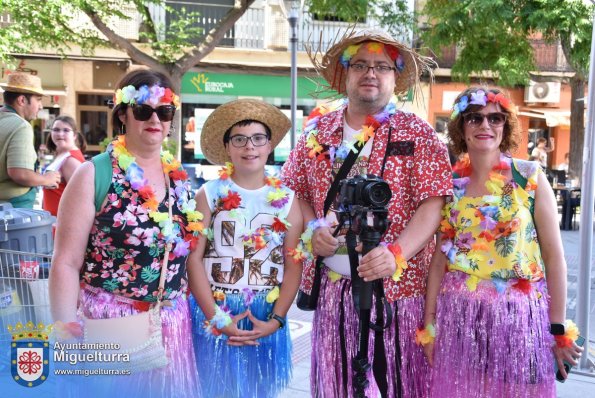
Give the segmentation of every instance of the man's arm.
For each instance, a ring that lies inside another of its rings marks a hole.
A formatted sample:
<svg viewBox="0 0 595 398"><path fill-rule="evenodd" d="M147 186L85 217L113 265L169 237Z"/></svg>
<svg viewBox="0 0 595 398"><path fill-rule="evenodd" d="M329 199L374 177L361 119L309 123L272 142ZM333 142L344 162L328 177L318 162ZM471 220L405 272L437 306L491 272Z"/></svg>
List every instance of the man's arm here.
<svg viewBox="0 0 595 398"><path fill-rule="evenodd" d="M23 168L8 168L7 171L8 176L17 184L28 187L43 186L49 188L57 188L61 180L61 176L59 172L54 171L50 171L42 175L32 170Z"/></svg>

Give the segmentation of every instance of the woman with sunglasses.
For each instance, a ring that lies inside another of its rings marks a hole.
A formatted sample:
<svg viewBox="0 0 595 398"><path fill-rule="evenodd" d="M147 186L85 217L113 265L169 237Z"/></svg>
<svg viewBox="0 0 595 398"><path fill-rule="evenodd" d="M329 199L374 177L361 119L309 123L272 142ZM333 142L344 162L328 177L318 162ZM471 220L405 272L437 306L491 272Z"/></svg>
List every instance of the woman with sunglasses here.
<svg viewBox="0 0 595 398"><path fill-rule="evenodd" d="M157 299L164 299L160 312L162 333L167 362L166 366L147 371L132 370L132 375L85 377L81 384L63 389L72 396L83 396L83 391L91 391L94 396L151 397L197 397L199 388L192 344L190 315L187 300L186 258L196 244L202 227L198 221L203 217L195 209L190 183L180 163L161 147L170 130L173 117L180 104L169 79L158 72L142 70L129 73L118 83L114 98L112 117L114 128L122 134L107 146L108 165L106 174L98 161L84 163L75 173L66 188L59 211L54 255L50 275L50 299L57 335L64 339L85 340L83 319L118 318L146 312ZM104 183L108 185L107 194L99 199L96 187ZM158 289L163 274L164 290Z"/></svg>
<svg viewBox="0 0 595 398"><path fill-rule="evenodd" d="M429 362L433 367L431 397L555 397L554 362L563 370L562 360L574 365L582 350L574 342L577 332L575 326L565 321L566 295L566 267L557 220L556 200L547 179L537 163L511 158L511 152L517 149L520 131L514 105L499 89L473 86L457 97L448 127L448 135L453 153L466 155L454 166L454 194L444 207L437 248L431 263L427 290L424 328L417 331L416 339L422 344Z"/></svg>
<svg viewBox="0 0 595 398"><path fill-rule="evenodd" d="M62 180L57 188L53 189L43 187L43 197L42 208L57 217L58 206L66 185L73 175L75 171L85 160L83 153L86 148L86 143L83 136L78 131L75 120L69 116L63 115L55 118L50 131L47 141L46 146L49 151L54 154L54 159L45 169L45 171L59 171L62 177Z"/></svg>

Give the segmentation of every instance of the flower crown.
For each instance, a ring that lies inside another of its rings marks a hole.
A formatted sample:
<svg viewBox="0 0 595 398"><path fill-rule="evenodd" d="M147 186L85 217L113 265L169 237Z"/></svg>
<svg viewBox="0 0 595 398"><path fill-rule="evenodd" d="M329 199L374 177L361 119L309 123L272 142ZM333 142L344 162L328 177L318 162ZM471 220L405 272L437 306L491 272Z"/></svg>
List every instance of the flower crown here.
<svg viewBox="0 0 595 398"><path fill-rule="evenodd" d="M505 97L503 93L499 93L497 94L490 91L486 92L480 89L475 92L470 94L471 99L466 95L460 97L453 107L453 111L450 118L453 120L461 113L465 111L469 105L475 105L486 106L487 102L498 103L505 111L511 112L511 104L509 99Z"/></svg>
<svg viewBox="0 0 595 398"><path fill-rule="evenodd" d="M348 68L350 60L352 59L354 55L358 52L362 45L365 45L367 49L370 53L382 54L383 50L387 53L389 57L393 60L398 71L401 72L403 71L405 66L403 58L397 48L393 46L377 42L367 42L369 43L351 45L346 48L341 56L340 61L344 68Z"/></svg>
<svg viewBox="0 0 595 398"><path fill-rule="evenodd" d="M151 86L145 85L140 86L137 90L132 84L116 90L113 101L115 105L122 103L131 105L136 104L140 105L146 103L148 103L154 106L161 102L173 104L178 110L180 106L180 101L179 96L174 93L170 88L166 88L156 85Z"/></svg>

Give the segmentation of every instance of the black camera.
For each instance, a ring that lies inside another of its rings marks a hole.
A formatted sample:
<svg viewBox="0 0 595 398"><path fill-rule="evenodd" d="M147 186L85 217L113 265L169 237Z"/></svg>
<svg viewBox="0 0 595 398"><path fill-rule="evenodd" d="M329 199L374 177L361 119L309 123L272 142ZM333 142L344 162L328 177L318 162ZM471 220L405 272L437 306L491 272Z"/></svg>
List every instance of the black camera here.
<svg viewBox="0 0 595 398"><path fill-rule="evenodd" d="M339 184L338 209L350 211L353 206L363 207L373 209L383 208L387 206L391 198L392 194L389 185L382 178L372 175L360 175L349 179L341 180Z"/></svg>

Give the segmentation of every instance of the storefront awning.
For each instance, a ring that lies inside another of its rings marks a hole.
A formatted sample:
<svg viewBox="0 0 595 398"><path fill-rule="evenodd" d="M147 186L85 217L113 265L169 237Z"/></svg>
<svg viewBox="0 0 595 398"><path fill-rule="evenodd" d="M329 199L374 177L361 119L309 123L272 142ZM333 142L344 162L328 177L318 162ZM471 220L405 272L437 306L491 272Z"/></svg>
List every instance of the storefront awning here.
<svg viewBox="0 0 595 398"><path fill-rule="evenodd" d="M529 108L525 107L520 109L518 113L519 116L526 116L535 118L545 119L547 127L564 126L570 126L570 116L571 112L568 110L563 110L544 108Z"/></svg>

